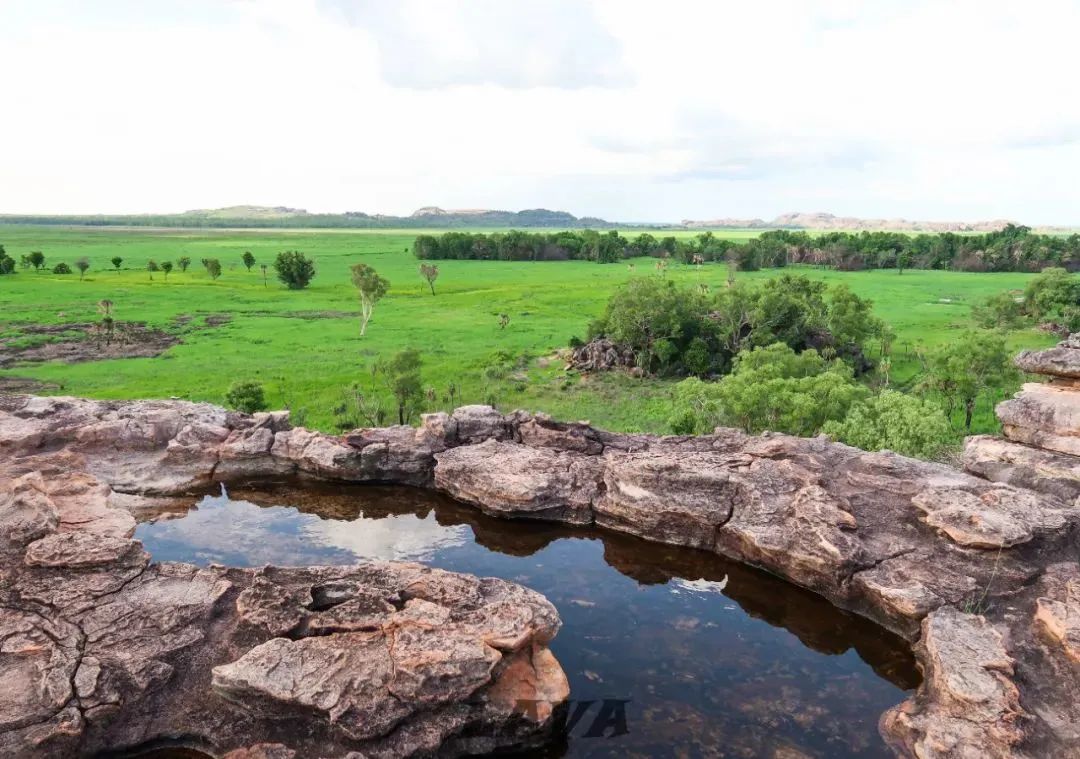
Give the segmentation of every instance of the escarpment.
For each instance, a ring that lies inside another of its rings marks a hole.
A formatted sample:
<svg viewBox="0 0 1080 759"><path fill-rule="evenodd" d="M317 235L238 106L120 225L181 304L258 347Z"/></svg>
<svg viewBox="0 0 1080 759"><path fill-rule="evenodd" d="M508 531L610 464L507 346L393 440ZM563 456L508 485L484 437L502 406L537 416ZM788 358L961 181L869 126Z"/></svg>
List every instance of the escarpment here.
<svg viewBox="0 0 1080 759"><path fill-rule="evenodd" d="M131 534L130 512L152 498L200 492L212 483L263 480L290 475L342 482L391 482L437 489L490 514L507 518L597 525L662 543L705 549L770 571L908 637L924 670L924 682L911 699L882 716L882 733L899 754L924 757L1077 755L1080 751L1077 533L1080 520L1064 451L1025 449L1062 465L977 464L972 446L1024 447L1024 442L972 440L966 472L889 453L869 453L827 441L724 430L696 438L619 435L522 411L505 415L482 405L424 416L422 426L367 429L336 437L290 426L285 413L242 415L204 404L16 396L0 400L0 465L4 478L3 641L0 668L37 684L0 713L0 748L45 756L56 745L80 752L171 734L209 735L229 721L227 750L278 742L307 755L405 756L435 750L462 753L543 741L551 713L566 696L565 678L546 646L560 622L545 599L519 586L394 563L342 568L240 570L151 563ZM282 714L302 714L307 728L302 747L279 726ZM1056 436L1068 434L1069 415L1037 415ZM548 705L530 716L513 708L522 699Z"/></svg>

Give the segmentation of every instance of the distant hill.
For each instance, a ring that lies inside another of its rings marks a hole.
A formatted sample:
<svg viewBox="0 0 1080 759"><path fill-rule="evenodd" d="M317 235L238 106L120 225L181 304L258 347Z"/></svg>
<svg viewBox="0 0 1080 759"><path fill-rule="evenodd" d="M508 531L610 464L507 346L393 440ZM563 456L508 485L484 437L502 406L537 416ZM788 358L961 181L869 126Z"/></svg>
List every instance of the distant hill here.
<svg viewBox="0 0 1080 759"><path fill-rule="evenodd" d="M191 210L177 214L105 215L0 215L0 224L168 227L306 228L352 228L407 229L509 227L520 228L613 228L616 224L594 217L577 217L567 212L538 209L511 211L478 209L446 210L435 207L424 207L407 216L399 216L353 212L337 214L320 214L283 206L273 207L241 205L223 208Z"/></svg>
<svg viewBox="0 0 1080 759"><path fill-rule="evenodd" d="M682 226L689 229L721 229L728 228L751 229L786 229L868 231L902 231L938 233L943 232L988 232L1000 230L1011 222L1007 220L997 220L973 222L941 221L914 221L901 218L883 219L838 216L824 212L810 213L793 212L780 215L769 221L757 218L750 219L723 218L711 220L683 220Z"/></svg>
<svg viewBox="0 0 1080 759"><path fill-rule="evenodd" d="M444 209L434 206L422 207L406 217L354 211L334 214L312 213L304 209L281 206L238 205L214 209L197 209L174 214L111 215L0 215L0 224L70 225L83 226L183 227L411 229L499 228L608 229L619 227L646 228L654 230L761 229L928 232L987 232L1000 230L1010 223L1007 219L971 222L951 221L916 221L900 218L887 219L838 216L828 213L786 213L769 220L758 218L719 218L708 220L684 220L679 223L617 223L594 217L578 217L566 212L539 208L516 211L481 209ZM1045 233L1069 233L1073 228L1056 226L1035 229Z"/></svg>

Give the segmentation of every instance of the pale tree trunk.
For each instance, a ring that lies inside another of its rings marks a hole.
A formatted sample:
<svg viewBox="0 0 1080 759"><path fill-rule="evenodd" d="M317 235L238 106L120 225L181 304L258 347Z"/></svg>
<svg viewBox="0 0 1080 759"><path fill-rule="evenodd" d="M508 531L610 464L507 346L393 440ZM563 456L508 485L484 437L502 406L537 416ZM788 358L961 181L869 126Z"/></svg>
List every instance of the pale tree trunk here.
<svg viewBox="0 0 1080 759"><path fill-rule="evenodd" d="M361 304L362 313L361 318L361 324L360 335L364 336L366 331L366 327L371 317L373 309L373 304L366 301L367 300L362 299Z"/></svg>

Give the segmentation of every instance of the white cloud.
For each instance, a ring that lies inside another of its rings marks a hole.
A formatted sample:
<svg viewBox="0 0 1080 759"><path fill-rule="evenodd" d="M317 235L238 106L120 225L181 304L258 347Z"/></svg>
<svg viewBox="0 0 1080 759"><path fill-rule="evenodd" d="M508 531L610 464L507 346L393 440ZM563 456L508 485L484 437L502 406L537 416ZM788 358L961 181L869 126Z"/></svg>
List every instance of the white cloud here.
<svg viewBox="0 0 1080 759"><path fill-rule="evenodd" d="M1030 223L1080 223L1079 101L1072 97L1073 31L1080 26L1080 2L1065 0L1020 4L998 0L891 2L765 0L756 3L620 0L517 2L446 0L255 0L142 3L11 0L0 4L0 67L6 109L0 124L0 211L159 211L242 203L283 204L325 210L407 213L418 206L552 207L627 221L774 214L788 210L931 218L1011 217Z"/></svg>

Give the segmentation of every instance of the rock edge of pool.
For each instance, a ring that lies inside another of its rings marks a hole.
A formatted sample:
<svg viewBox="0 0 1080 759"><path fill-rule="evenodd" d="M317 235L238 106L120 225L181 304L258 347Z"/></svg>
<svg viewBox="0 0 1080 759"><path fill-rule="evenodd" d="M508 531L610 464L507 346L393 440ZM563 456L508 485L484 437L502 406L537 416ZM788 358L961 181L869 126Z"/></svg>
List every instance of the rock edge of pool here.
<svg viewBox="0 0 1080 759"><path fill-rule="evenodd" d="M615 434L522 411L506 415L483 405L424 416L421 427L389 427L333 436L291 427L285 412L245 415L184 401L93 401L66 397L0 396L0 708L0 754L32 757L79 756L170 743L235 757L464 755L545 745L569 694L566 676L547 646L561 626L557 611L543 596L512 582L439 570L408 562L374 562L356 566L248 569L153 562L134 535L133 511L153 499L201 493L214 483L253 482L290 476L335 482L390 483L432 488L494 516L589 525L671 545L701 549L766 570L904 636L912 645L924 679L913 696L881 716L880 733L899 756L1075 756L1080 749L1080 569L1076 564L1079 509L1059 492L1029 490L886 452L868 453L827 441L720 429L710 436L672 437Z"/></svg>

